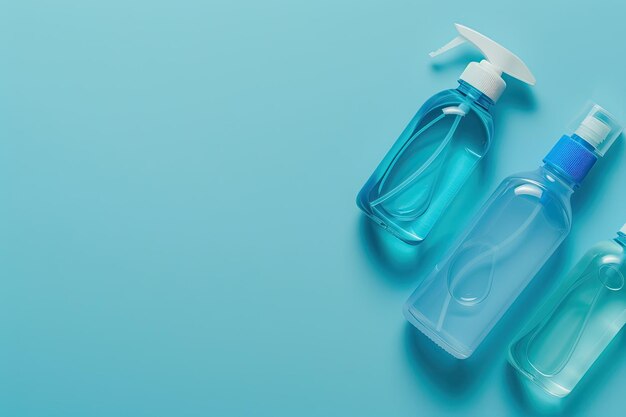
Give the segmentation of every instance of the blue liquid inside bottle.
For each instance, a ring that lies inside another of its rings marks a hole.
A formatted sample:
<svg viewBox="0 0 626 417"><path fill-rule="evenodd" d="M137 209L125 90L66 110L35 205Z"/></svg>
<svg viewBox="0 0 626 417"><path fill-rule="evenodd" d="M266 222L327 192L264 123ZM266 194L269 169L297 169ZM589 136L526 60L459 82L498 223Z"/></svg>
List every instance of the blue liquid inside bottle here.
<svg viewBox="0 0 626 417"><path fill-rule="evenodd" d="M423 105L358 194L357 204L369 217L405 242L412 244L419 243L425 238L465 183L476 167L478 162L488 151L493 133L493 121L490 111L493 101L466 82L460 80L458 89L444 91L434 96Z"/></svg>

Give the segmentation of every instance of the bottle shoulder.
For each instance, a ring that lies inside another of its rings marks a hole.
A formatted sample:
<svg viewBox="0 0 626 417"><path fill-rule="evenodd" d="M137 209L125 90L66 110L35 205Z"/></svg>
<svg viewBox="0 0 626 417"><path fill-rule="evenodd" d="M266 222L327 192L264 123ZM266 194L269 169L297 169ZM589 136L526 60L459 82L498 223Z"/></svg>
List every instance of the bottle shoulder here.
<svg viewBox="0 0 626 417"><path fill-rule="evenodd" d="M589 262L602 264L609 263L620 265L620 268L624 268L626 264L626 251L624 247L619 244L614 240L605 240L595 244L587 251L583 257L588 259Z"/></svg>
<svg viewBox="0 0 626 417"><path fill-rule="evenodd" d="M619 297L623 303L626 292L625 283L626 271L626 252L623 246L612 240L607 240L595 244L587 251L575 266L571 273L572 285L577 285L583 282L593 282L593 287L606 287L613 294Z"/></svg>
<svg viewBox="0 0 626 417"><path fill-rule="evenodd" d="M545 172L540 168L535 170L514 174L504 179L496 193L503 197L508 196L522 199L533 202L542 206L543 210L549 214L553 221L562 224L563 228L570 229L572 220L571 197L572 190L555 183L546 177Z"/></svg>
<svg viewBox="0 0 626 417"><path fill-rule="evenodd" d="M473 99L462 93L457 89L446 89L435 94L425 101L421 109L427 110L455 105L465 104L469 105L471 109L483 117L486 123L493 123L493 116L491 110L480 105Z"/></svg>
<svg viewBox="0 0 626 417"><path fill-rule="evenodd" d="M522 184L531 184L536 186L542 190L542 194L549 194L550 197L560 199L569 205L574 189L569 186L548 171L542 167L540 167L534 170L519 172L506 177L502 182L510 188L514 188Z"/></svg>
<svg viewBox="0 0 626 417"><path fill-rule="evenodd" d="M447 119L453 119L461 115L459 127L461 131L465 131L475 137L479 136L483 138L482 149L479 153L484 154L490 146L494 132L494 121L491 113L471 98L465 95L456 89L450 89L439 92L427 99L415 115L407 129L411 131L429 123L436 118L443 116Z"/></svg>

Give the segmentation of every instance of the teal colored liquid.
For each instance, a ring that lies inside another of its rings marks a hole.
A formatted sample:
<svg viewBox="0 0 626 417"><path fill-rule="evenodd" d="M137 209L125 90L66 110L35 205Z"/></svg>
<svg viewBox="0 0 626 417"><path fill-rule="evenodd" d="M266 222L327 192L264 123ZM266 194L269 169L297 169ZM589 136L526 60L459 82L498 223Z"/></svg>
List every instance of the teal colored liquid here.
<svg viewBox="0 0 626 417"><path fill-rule="evenodd" d="M535 317L511 346L509 361L516 369L553 395L562 397L570 393L623 326L626 318L626 291L624 280L626 275L625 250L626 237L622 235L614 241L602 242L590 250L573 269L555 294L539 311Z"/></svg>
<svg viewBox="0 0 626 417"><path fill-rule="evenodd" d="M463 140L457 139L446 145L447 149L443 149L433 162L423 174L402 186L397 187L395 195L374 203L370 206L375 215L381 218L393 219L390 223L406 226L418 238L424 239L473 171L477 163L482 156L466 146ZM379 186L380 192L384 197L386 190L393 187L393 180L403 175L394 172L391 178L387 178L387 182L381 182ZM422 139L429 140L428 136L436 136L436 128ZM457 123L461 117L456 115Z"/></svg>
<svg viewBox="0 0 626 417"><path fill-rule="evenodd" d="M417 114L360 192L357 201L360 208L379 224L404 241L410 243L419 243L424 239L458 193L488 149L493 129L491 116L478 95L472 90L462 90L472 94L466 94L459 90L448 90L431 98Z"/></svg>

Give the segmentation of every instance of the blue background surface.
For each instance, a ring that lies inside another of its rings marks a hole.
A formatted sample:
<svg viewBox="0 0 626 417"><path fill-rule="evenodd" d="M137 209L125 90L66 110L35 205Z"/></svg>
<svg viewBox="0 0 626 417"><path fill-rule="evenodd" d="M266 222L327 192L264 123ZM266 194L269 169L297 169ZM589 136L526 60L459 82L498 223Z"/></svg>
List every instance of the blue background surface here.
<svg viewBox="0 0 626 417"><path fill-rule="evenodd" d="M626 407L626 340L619 338L567 402L549 404L522 385L505 362L505 347L537 297L516 305L486 345L468 362L453 362L410 328L400 313L404 301L485 198L507 174L534 168L587 101L596 100L626 122L626 52L624 48L624 4L616 0L575 5L570 1L517 2L419 1L149 1L19 0L0 5L0 274L0 414L8 416L438 416L442 415L521 416L535 413L622 416ZM480 58L468 46L430 63L427 54L454 37L453 21L473 27L505 45L525 60L539 81L531 90L512 80L497 107L495 144L468 186L429 240L418 248L408 248L370 226L354 205L356 193L420 105L432 94L451 87L469 59ZM533 285L538 293L547 292L593 242L610 238L626 219L626 146L622 137L574 197L574 227L569 238Z"/></svg>

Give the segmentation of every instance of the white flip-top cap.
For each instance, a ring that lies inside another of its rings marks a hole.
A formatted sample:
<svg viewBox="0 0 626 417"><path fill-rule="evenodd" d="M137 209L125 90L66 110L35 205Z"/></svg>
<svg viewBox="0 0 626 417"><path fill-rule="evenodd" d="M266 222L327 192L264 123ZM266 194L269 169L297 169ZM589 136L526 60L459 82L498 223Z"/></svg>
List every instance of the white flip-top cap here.
<svg viewBox="0 0 626 417"><path fill-rule="evenodd" d="M495 102L497 101L506 87L501 75L505 73L530 85L534 85L536 81L534 77L523 61L514 54L496 42L476 31L460 24L454 24L459 35L441 48L428 54L432 57L439 55L466 42L470 43L480 50L486 59L479 62L471 62L461 75L460 79L470 84Z"/></svg>

